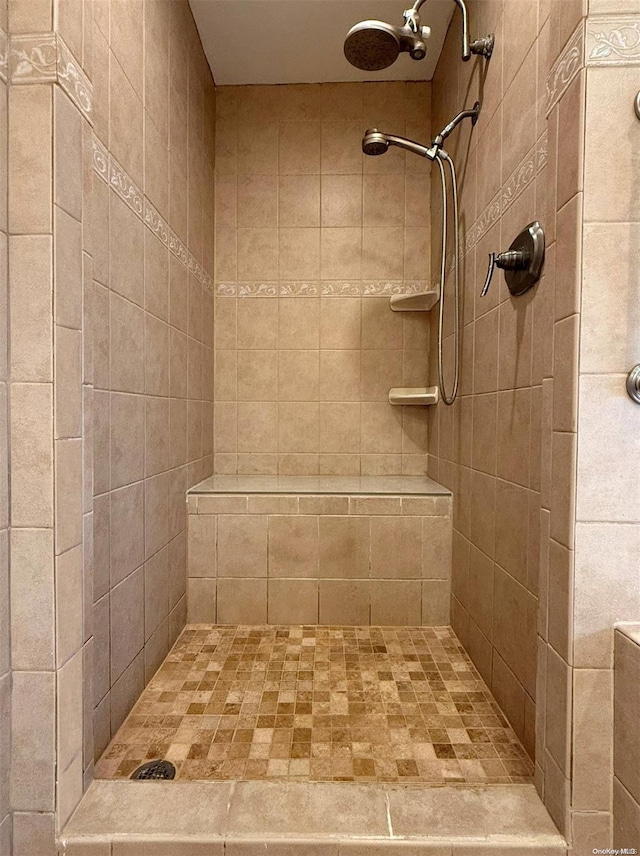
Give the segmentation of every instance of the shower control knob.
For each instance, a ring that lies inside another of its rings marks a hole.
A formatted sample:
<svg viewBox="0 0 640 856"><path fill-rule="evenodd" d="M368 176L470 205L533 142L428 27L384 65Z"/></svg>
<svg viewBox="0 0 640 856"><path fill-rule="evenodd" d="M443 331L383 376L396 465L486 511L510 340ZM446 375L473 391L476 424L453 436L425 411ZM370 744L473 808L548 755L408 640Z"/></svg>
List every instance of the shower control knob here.
<svg viewBox="0 0 640 856"><path fill-rule="evenodd" d="M541 275L544 262L545 250L545 240L544 231L539 223L535 221L527 226L515 239L507 251L497 254L489 253L489 265L481 296L487 296L495 268L498 267L506 272L505 277L507 284L512 295L517 296L523 294L535 285Z"/></svg>

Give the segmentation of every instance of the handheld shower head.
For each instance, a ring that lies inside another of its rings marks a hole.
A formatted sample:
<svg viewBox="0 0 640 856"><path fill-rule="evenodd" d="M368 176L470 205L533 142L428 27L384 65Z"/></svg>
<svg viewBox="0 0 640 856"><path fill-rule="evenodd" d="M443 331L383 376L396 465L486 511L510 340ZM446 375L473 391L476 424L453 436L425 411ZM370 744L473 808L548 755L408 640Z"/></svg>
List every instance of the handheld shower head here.
<svg viewBox="0 0 640 856"><path fill-rule="evenodd" d="M366 131L362 143L362 149L364 153L369 156L375 156L383 154L387 152L389 146L389 142L386 135L374 128Z"/></svg>
<svg viewBox="0 0 640 856"><path fill-rule="evenodd" d="M413 59L418 60L424 59L426 55L426 41L430 33L429 27L422 27L405 13L405 25L401 27L394 26L378 20L367 20L354 25L347 34L344 45L344 52L348 61L357 68L367 71L375 71L385 69L393 64L401 52L408 52Z"/></svg>
<svg viewBox="0 0 640 856"><path fill-rule="evenodd" d="M391 144L411 152L420 156L432 160L437 156L438 150L433 147L429 148L421 144L406 138L384 133L375 128L371 128L366 131L362 142L362 149L365 155L374 156L385 154Z"/></svg>

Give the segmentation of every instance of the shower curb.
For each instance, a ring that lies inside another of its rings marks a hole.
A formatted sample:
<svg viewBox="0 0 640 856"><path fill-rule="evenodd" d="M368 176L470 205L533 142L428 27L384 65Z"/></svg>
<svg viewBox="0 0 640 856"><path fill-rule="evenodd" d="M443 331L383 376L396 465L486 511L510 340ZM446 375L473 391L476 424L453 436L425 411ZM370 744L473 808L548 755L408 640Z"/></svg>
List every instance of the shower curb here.
<svg viewBox="0 0 640 856"><path fill-rule="evenodd" d="M377 784L286 782L141 782L101 780L93 782L59 840L59 856L257 856L260 852L275 856L384 856L398 853L407 856L552 856L566 856L568 846L555 828L532 785L454 786L404 786Z"/></svg>

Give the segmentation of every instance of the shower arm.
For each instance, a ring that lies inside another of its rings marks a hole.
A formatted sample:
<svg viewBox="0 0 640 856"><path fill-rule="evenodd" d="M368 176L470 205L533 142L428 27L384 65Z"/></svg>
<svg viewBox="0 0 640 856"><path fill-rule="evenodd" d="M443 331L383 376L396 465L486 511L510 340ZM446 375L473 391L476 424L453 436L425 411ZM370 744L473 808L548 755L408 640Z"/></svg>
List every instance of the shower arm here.
<svg viewBox="0 0 640 856"><path fill-rule="evenodd" d="M453 0L460 9L462 14L462 58L465 62L470 60L472 54L481 55L488 59L491 57L494 45L494 38L493 33L487 36L476 40L470 43L469 36L468 13L464 0ZM416 33L420 31L420 25L419 10L426 0L415 0L413 6L404 12L405 23Z"/></svg>
<svg viewBox="0 0 640 856"><path fill-rule="evenodd" d="M464 119L469 118L472 120L472 125L475 125L478 119L481 107L480 102L475 102L473 108L467 109L462 111L449 123L445 127L433 140L433 147L440 148L446 139L452 132Z"/></svg>

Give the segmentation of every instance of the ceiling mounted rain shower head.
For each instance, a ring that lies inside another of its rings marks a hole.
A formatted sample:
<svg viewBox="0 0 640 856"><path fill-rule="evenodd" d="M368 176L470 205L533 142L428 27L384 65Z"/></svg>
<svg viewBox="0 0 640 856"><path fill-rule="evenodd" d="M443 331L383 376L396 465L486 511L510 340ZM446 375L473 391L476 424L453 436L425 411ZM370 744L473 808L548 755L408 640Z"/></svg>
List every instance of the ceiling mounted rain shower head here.
<svg viewBox="0 0 640 856"><path fill-rule="evenodd" d="M405 15L405 25L401 27L394 26L378 20L367 20L359 23L352 27L347 34L344 45L344 52L348 61L357 68L367 71L375 71L387 68L395 62L401 52L408 52L413 59L420 60L426 57L426 47L425 40L430 36L430 28L420 27L419 18L410 9Z"/></svg>
<svg viewBox="0 0 640 856"><path fill-rule="evenodd" d="M344 45L344 52L347 59L353 66L365 71L378 71L393 65L401 52L408 52L415 61L425 59L427 51L425 43L431 32L429 26L421 26L419 11L425 0L415 0L413 6L404 12L404 25L400 27L376 20L367 20L354 25L347 34ZM468 61L472 54L479 54L489 59L493 49L494 39L493 34L470 43L468 32L468 14L464 0L454 0L462 12L463 21L462 34L462 59Z"/></svg>

